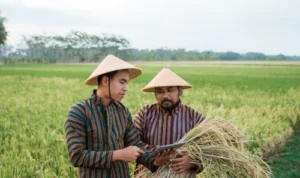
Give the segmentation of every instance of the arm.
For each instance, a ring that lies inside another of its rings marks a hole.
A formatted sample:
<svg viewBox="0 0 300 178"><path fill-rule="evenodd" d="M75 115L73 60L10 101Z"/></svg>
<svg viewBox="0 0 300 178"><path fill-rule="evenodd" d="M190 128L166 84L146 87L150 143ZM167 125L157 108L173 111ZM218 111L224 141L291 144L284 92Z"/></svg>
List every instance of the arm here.
<svg viewBox="0 0 300 178"><path fill-rule="evenodd" d="M203 167L200 160L196 160L196 161L200 163L195 164L191 162L195 160L193 160L182 152L178 152L178 154L179 158L175 158L171 160L171 164L170 166L176 173L180 173L184 172L189 171L193 172L198 173L202 172L203 168ZM202 122L206 118L201 113L191 108L190 109L190 114L191 120L189 121L190 123L191 128L195 127L198 124Z"/></svg>
<svg viewBox="0 0 300 178"><path fill-rule="evenodd" d="M85 133L86 125L86 117L83 104L78 104L71 107L68 113L67 119L65 123L65 130L67 142L68 150L71 162L74 167L78 167L99 168L110 168L111 164L113 160L113 151L102 151L104 152L87 150L86 147L86 131Z"/></svg>
<svg viewBox="0 0 300 178"><path fill-rule="evenodd" d="M193 115L192 113L193 119L193 123L192 128L196 126L198 124L205 120L205 116L200 112L193 110L192 109Z"/></svg>
<svg viewBox="0 0 300 178"><path fill-rule="evenodd" d="M127 162L135 162L138 156L142 153L144 153L142 150L135 146L130 146L123 149L112 151L94 151L86 149L86 131L85 133L86 125L86 117L83 104L77 104L79 105L72 106L68 113L67 120L65 123L65 129L67 141L68 150L72 165L75 167L101 168L106 168L104 169L110 168L113 161L117 161L119 160Z"/></svg>

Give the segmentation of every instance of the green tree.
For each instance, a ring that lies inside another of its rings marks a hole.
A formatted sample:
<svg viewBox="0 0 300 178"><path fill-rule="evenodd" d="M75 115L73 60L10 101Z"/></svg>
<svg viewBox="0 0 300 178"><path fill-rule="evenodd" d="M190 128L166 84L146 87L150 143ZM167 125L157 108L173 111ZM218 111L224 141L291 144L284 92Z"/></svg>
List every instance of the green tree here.
<svg viewBox="0 0 300 178"><path fill-rule="evenodd" d="M4 24L5 18L0 16L0 45L3 45L5 42L7 38L7 34Z"/></svg>
<svg viewBox="0 0 300 178"><path fill-rule="evenodd" d="M220 53L220 58L223 60L236 60L241 59L241 55L238 53L230 51L229 51L225 53Z"/></svg>
<svg viewBox="0 0 300 178"><path fill-rule="evenodd" d="M256 52L249 52L243 55L243 56L245 60L266 60L266 58L267 58L265 54Z"/></svg>

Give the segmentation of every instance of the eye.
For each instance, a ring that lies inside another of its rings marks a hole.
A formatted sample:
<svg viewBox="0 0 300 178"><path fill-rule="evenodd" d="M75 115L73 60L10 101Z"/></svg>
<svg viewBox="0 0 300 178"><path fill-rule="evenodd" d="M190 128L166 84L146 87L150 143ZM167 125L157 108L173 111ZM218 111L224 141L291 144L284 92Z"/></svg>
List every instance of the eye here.
<svg viewBox="0 0 300 178"><path fill-rule="evenodd" d="M159 94L162 94L164 92L161 90L157 90L158 95Z"/></svg>
<svg viewBox="0 0 300 178"><path fill-rule="evenodd" d="M174 89L168 89L169 94L170 93L174 92Z"/></svg>
<svg viewBox="0 0 300 178"><path fill-rule="evenodd" d="M124 80L121 80L120 82L122 85L128 83Z"/></svg>

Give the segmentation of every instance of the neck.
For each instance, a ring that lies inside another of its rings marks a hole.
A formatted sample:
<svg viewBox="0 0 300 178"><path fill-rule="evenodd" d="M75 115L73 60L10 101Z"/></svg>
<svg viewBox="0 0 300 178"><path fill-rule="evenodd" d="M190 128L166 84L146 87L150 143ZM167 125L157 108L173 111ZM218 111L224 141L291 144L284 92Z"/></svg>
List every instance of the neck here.
<svg viewBox="0 0 300 178"><path fill-rule="evenodd" d="M106 106L113 100L106 94L105 93L103 90L103 88L98 87L96 95L101 98L102 102L103 105Z"/></svg>

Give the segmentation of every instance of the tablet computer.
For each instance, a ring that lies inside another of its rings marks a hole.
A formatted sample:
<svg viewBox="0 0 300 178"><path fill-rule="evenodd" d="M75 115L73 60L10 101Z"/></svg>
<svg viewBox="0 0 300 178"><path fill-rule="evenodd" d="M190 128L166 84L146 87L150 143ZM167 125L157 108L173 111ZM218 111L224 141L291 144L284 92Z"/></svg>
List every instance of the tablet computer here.
<svg viewBox="0 0 300 178"><path fill-rule="evenodd" d="M178 148L182 146L188 142L179 142L177 143L165 145L160 146L160 147L152 152L148 155L147 156L148 159L152 157L154 157L159 153L163 152L165 150L174 148Z"/></svg>

